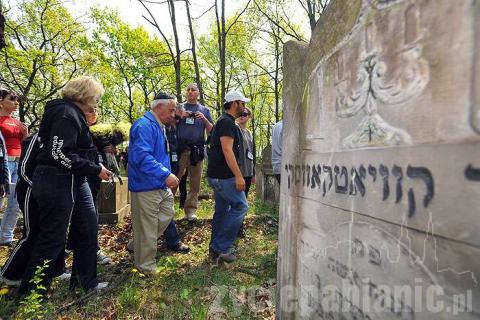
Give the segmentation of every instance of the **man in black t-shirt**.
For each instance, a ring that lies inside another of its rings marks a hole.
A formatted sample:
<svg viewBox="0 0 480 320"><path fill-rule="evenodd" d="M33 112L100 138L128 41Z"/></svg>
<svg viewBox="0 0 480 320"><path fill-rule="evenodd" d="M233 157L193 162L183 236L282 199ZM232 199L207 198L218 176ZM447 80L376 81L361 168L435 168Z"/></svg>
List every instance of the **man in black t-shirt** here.
<svg viewBox="0 0 480 320"><path fill-rule="evenodd" d="M236 258L231 252L232 245L235 240L248 208L248 206L244 191L245 187L245 183L242 174L238 165L238 161L242 143L241 134L238 127L235 123L235 119L241 115L245 108L245 103L251 101L236 91L230 91L225 95L224 106L225 112L217 121L212 131L210 142L208 157L209 157L207 173L209 183L214 190L215 198L215 210L212 221L212 231L210 245L210 252L217 260L221 260L227 262L233 262Z"/></svg>

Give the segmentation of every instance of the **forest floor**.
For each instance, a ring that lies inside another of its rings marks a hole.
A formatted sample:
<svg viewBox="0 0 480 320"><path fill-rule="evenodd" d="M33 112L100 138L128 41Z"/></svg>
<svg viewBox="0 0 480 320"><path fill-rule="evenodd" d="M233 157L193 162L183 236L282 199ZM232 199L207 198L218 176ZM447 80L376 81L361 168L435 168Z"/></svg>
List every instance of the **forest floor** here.
<svg viewBox="0 0 480 320"><path fill-rule="evenodd" d="M182 212L177 207L177 226L182 235L183 242L191 248L190 254L182 254L169 251L164 247L163 241L159 239L159 249L157 257L159 276L147 277L137 271L132 264L133 257L126 251L125 247L132 234L130 221L112 226L101 226L99 233L100 247L113 259L112 264L98 267L98 277L100 281L109 281L110 285L103 292L88 296L83 292L73 292L68 289L68 282L55 279L48 300L39 302L34 296L21 303L12 298L14 290L0 287L0 319L30 319L34 318L53 319L273 319L275 314L275 290L278 220L278 213L276 209L254 200L255 196L254 191L249 198L250 208L245 221L247 237L238 241L237 261L231 264L217 264L208 258L208 245L210 237L210 225L215 203L211 199L200 201L197 214L199 219L192 223L182 219ZM0 265L6 261L11 249L0 247ZM71 256L67 261L67 265L71 265Z"/></svg>

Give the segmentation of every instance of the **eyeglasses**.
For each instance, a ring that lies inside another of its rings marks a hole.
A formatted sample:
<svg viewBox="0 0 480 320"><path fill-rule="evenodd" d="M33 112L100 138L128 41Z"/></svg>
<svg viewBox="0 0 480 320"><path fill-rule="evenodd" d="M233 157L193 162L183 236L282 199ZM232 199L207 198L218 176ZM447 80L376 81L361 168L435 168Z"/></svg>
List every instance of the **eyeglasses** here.
<svg viewBox="0 0 480 320"><path fill-rule="evenodd" d="M96 114L98 113L97 108L92 108L87 111L86 112L86 113L91 114Z"/></svg>

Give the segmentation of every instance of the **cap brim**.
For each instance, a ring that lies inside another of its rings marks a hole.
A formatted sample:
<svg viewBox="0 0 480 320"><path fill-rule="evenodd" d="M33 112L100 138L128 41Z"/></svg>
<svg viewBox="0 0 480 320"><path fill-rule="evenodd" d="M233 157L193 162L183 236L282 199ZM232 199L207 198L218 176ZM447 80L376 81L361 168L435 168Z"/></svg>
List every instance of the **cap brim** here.
<svg viewBox="0 0 480 320"><path fill-rule="evenodd" d="M246 103L250 102L252 100L244 97L241 101L242 101Z"/></svg>

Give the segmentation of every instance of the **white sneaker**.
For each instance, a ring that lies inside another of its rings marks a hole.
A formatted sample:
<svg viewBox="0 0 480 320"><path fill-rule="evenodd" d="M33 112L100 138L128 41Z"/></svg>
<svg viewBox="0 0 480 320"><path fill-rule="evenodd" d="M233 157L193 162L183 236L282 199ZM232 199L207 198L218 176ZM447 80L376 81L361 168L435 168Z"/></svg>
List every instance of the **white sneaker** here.
<svg viewBox="0 0 480 320"><path fill-rule="evenodd" d="M3 283L7 285L8 286L16 287L20 286L21 282L21 280L12 280L5 278L2 276L0 276L0 283Z"/></svg>
<svg viewBox="0 0 480 320"><path fill-rule="evenodd" d="M104 254L103 251L99 250L97 253L97 263L101 265L105 265L110 263L111 262L111 258Z"/></svg>
<svg viewBox="0 0 480 320"><path fill-rule="evenodd" d="M63 281L67 281L71 279L71 273L66 273L66 272L64 273L59 276L58 275L58 279L62 280Z"/></svg>
<svg viewBox="0 0 480 320"><path fill-rule="evenodd" d="M101 291L108 287L109 283L107 282L100 282L92 289L96 291Z"/></svg>

